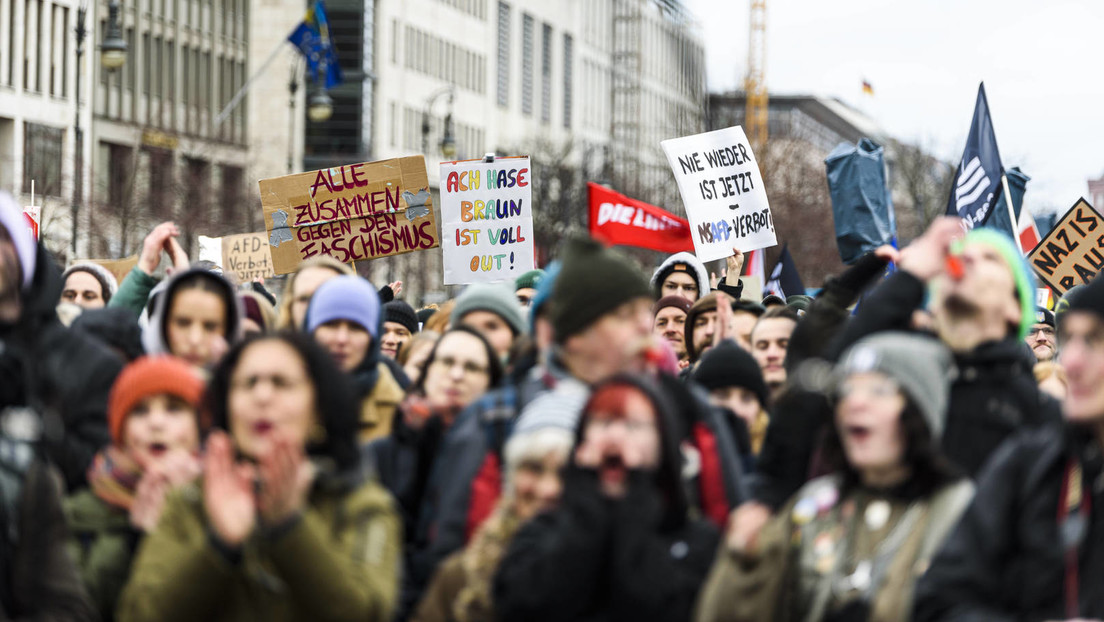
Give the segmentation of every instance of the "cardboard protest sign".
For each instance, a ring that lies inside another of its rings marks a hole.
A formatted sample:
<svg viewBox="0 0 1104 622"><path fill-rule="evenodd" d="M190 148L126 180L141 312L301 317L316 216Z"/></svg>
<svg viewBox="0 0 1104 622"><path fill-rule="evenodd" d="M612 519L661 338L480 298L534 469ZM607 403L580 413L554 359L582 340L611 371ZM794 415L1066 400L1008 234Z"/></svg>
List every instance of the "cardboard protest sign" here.
<svg viewBox="0 0 1104 622"><path fill-rule="evenodd" d="M691 227L696 254L701 261L706 262L731 256L733 247L744 252L774 246L777 242L772 218L761 174L743 129L738 126L696 135L663 141L661 145L673 170Z"/></svg>
<svg viewBox="0 0 1104 622"><path fill-rule="evenodd" d="M1039 278L1060 297L1076 285L1088 283L1104 266L1104 218L1082 198L1066 212L1047 235L1027 257Z"/></svg>
<svg viewBox="0 0 1104 622"><path fill-rule="evenodd" d="M117 282L121 284L122 282L130 272L138 264L138 255L133 255L128 257L116 260L108 259L79 259L74 261L71 265L79 263L95 263L105 268L115 277Z"/></svg>
<svg viewBox="0 0 1104 622"><path fill-rule="evenodd" d="M534 268L534 252L531 193L531 172L529 156L498 158L489 163L478 160L443 162L440 170L444 284L460 284L509 281Z"/></svg>
<svg viewBox="0 0 1104 622"><path fill-rule="evenodd" d="M268 238L265 232L258 232L225 236L221 238L221 264L226 274L235 276L238 283L248 283L260 278L268 279L276 275L273 270Z"/></svg>
<svg viewBox="0 0 1104 622"><path fill-rule="evenodd" d="M415 156L366 163L354 164L259 181L265 227L274 273L281 274L292 272L302 260L321 254L329 255L345 263L438 247L438 232L423 157Z"/></svg>
<svg viewBox="0 0 1104 622"><path fill-rule="evenodd" d="M591 236L608 244L633 246L668 253L674 253L693 250L689 222L658 207L631 198L592 182L588 182L589 208L588 228Z"/></svg>

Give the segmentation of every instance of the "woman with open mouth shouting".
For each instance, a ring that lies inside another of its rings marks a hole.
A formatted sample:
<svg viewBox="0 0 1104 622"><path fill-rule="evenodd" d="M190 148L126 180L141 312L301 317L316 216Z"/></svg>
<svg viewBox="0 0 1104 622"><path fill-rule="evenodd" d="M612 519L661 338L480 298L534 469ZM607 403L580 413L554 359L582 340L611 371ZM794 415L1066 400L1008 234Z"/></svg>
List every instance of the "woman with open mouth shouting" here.
<svg viewBox="0 0 1104 622"><path fill-rule="evenodd" d="M156 528L143 543L117 610L122 620L286 620L329 619L390 620L397 595L399 523L390 497L377 483L363 479L357 445L358 413L351 387L328 353L301 334L279 334L251 339L233 348L214 372L204 403L217 430L207 437L201 482L170 495Z"/></svg>
<svg viewBox="0 0 1104 622"><path fill-rule="evenodd" d="M687 621L713 558L719 535L710 521L692 517L680 474L683 462L678 446L673 404L650 380L643 377L620 375L597 385L581 413L573 459L565 469L563 495L556 508L533 519L516 533L495 577L494 604L499 619L536 621L597 620Z"/></svg>
<svg viewBox="0 0 1104 622"><path fill-rule="evenodd" d="M109 397L108 414L112 444L97 454L87 475L90 486L66 500L65 509L72 537L70 550L80 570L82 580L103 620L113 620L116 602L128 576L136 546L158 523L168 493L195 480L200 471L199 448L203 425L198 415L203 383L189 365L173 356L141 357L126 367L116 380Z"/></svg>
<svg viewBox="0 0 1104 622"><path fill-rule="evenodd" d="M915 583L974 494L972 484L952 469L937 448L945 421L952 365L950 353L934 338L886 331L861 340L846 351L834 373L835 420L824 451L835 473L810 481L756 537L738 521L731 521L726 540L702 593L696 618L700 621L765 620L796 621L909 620Z"/></svg>

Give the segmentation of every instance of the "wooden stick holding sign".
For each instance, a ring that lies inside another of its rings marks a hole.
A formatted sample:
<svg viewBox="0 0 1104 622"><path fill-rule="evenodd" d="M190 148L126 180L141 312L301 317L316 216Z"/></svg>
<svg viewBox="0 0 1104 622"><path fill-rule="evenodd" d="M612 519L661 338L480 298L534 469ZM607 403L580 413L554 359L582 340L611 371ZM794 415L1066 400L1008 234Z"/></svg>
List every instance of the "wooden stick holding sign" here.
<svg viewBox="0 0 1104 622"><path fill-rule="evenodd" d="M274 272L279 275L291 272L304 260L317 255L329 255L344 263L438 247L438 230L423 157L415 156L366 163L354 164L259 181L265 226Z"/></svg>
<svg viewBox="0 0 1104 622"><path fill-rule="evenodd" d="M774 246L777 242L772 218L760 170L743 129L738 126L696 135L663 141L661 145L675 176L689 221L696 254L701 261L706 262L731 256L735 247L744 252Z"/></svg>
<svg viewBox="0 0 1104 622"><path fill-rule="evenodd" d="M1074 286L1087 283L1104 268L1104 219L1083 197L1067 211L1048 234L1027 257L1039 278L1059 296L1063 295Z"/></svg>

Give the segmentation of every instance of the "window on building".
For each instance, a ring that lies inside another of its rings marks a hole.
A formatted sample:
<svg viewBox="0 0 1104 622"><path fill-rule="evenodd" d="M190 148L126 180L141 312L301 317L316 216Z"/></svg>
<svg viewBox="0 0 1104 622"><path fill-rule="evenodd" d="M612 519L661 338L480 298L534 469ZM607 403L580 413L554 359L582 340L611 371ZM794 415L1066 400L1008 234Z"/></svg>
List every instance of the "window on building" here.
<svg viewBox="0 0 1104 622"><path fill-rule="evenodd" d="M150 85L154 75L151 69L154 59L152 53L150 34L147 32L142 34L142 56L141 60L143 65L142 94L148 97L151 91Z"/></svg>
<svg viewBox="0 0 1104 622"><path fill-rule="evenodd" d="M243 204L244 198L243 186L244 176L244 171L241 167L226 165L221 165L221 182L219 208L216 216L220 221L224 221L249 208Z"/></svg>
<svg viewBox="0 0 1104 622"><path fill-rule="evenodd" d="M532 16L524 13L522 25L522 78L521 82L522 88L522 111L524 115L531 116L533 111L533 92L534 46L533 42L534 30L534 20Z"/></svg>
<svg viewBox="0 0 1104 622"><path fill-rule="evenodd" d="M32 123L24 123L23 170L23 189L28 192L33 181L36 193L48 196L62 196L61 182L62 152L65 130Z"/></svg>
<svg viewBox="0 0 1104 622"><path fill-rule="evenodd" d="M134 28L127 28L125 37L127 42L128 56L127 61L124 66L126 71L126 88L136 92L137 86L137 63L132 51L135 50L136 41Z"/></svg>
<svg viewBox="0 0 1104 622"><path fill-rule="evenodd" d="M120 210L125 210L130 197L131 171L133 167L131 147L108 143L107 197L109 209Z"/></svg>
<svg viewBox="0 0 1104 622"><path fill-rule="evenodd" d="M185 158L185 201L183 208L187 213L194 216L190 219L194 222L204 222L209 211L207 202L209 197L210 181L210 164L205 160L194 158Z"/></svg>
<svg viewBox="0 0 1104 622"><path fill-rule="evenodd" d="M153 56L149 61L153 68L153 72L151 90L154 97L160 98L162 95L162 82L166 73L171 74L170 72L166 72L163 65L163 43L161 37L155 37L153 44Z"/></svg>
<svg viewBox="0 0 1104 622"><path fill-rule="evenodd" d="M563 122L564 128L570 129L572 125L573 67L573 39L571 35L565 34L563 38Z"/></svg>
<svg viewBox="0 0 1104 622"><path fill-rule="evenodd" d="M552 63L552 25L545 23L542 30L541 89L541 122L548 123L551 119L551 113Z"/></svg>
<svg viewBox="0 0 1104 622"><path fill-rule="evenodd" d="M510 6L505 2L500 1L498 5L498 30L497 53L497 102L500 107L508 107L510 48Z"/></svg>
<svg viewBox="0 0 1104 622"><path fill-rule="evenodd" d="M144 147L148 157L148 204L151 211L158 216L167 216L172 214L173 155L171 151L152 147Z"/></svg>

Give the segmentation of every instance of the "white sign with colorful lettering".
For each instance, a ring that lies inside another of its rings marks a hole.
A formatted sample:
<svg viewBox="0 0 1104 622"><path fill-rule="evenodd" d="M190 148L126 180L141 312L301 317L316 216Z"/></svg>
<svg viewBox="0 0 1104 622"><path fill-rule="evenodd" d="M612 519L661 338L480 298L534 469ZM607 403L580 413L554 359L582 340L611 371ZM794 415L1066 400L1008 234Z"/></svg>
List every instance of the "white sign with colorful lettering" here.
<svg viewBox="0 0 1104 622"><path fill-rule="evenodd" d="M534 267L534 250L531 195L531 170L529 156L496 158L492 163L479 160L442 162L440 172L444 284L462 284L512 281Z"/></svg>
<svg viewBox="0 0 1104 622"><path fill-rule="evenodd" d="M706 133L663 141L661 145L675 176L690 224L697 257L705 262L732 256L734 247L744 252L777 245L773 221L759 168L743 128L736 126Z"/></svg>

